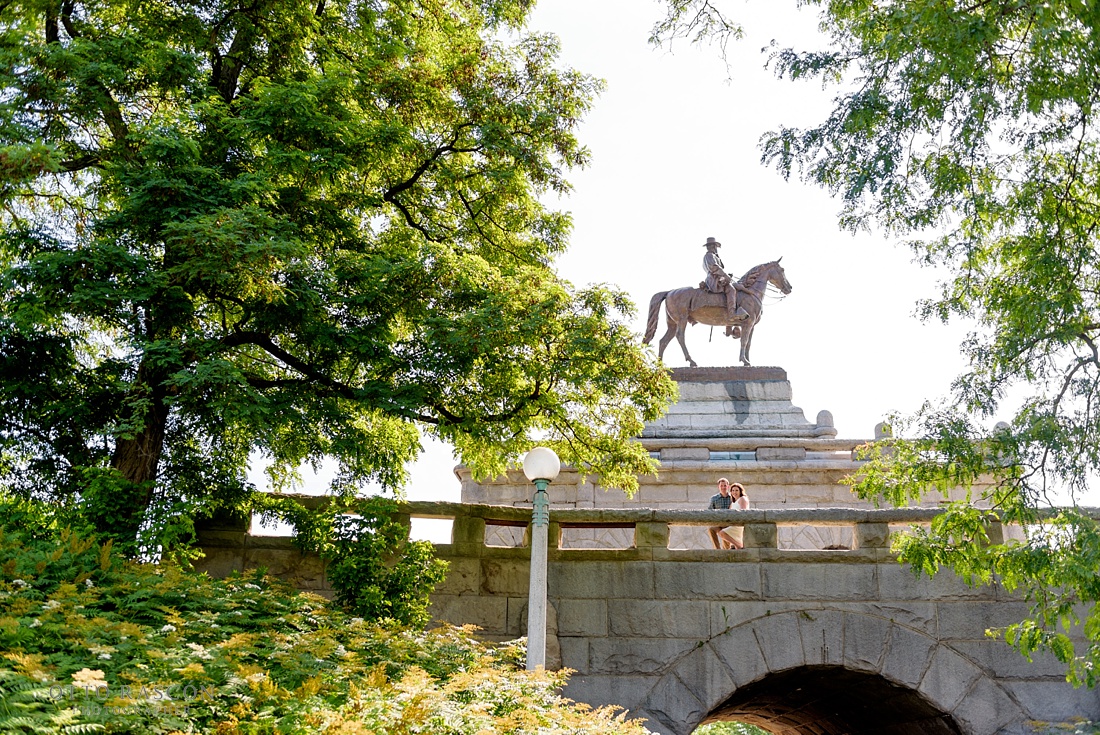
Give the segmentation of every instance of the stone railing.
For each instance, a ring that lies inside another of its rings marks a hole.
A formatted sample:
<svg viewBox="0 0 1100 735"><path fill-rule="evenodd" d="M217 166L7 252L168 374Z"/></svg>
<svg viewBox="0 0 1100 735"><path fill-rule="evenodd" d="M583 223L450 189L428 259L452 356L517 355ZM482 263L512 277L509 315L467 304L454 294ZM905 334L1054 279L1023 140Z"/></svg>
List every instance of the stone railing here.
<svg viewBox="0 0 1100 735"><path fill-rule="evenodd" d="M729 511L619 508L615 509L551 509L548 558L552 568L605 562L614 567L639 564L697 562L712 564L796 563L873 564L892 560L890 532L911 523L928 523L940 510L927 508L868 510L838 508ZM515 599L525 599L531 507L418 501L400 503L396 519L411 526L413 518L451 519L451 543L435 543L435 554L451 563L448 581L432 598L441 606L452 594L494 597L495 584L470 582L514 577ZM289 537L253 533L246 516L210 520L197 525L197 544L205 555L195 566L217 578L259 566L301 588L327 595L333 594L325 563L317 555L300 551ZM839 549L780 548L780 530L792 527L844 527L847 543ZM744 549L735 551L711 549L704 529L713 526L743 526ZM501 637L519 635L517 626L492 623L476 615L468 620L461 614L439 613L440 619L473 622ZM330 500L317 496L290 496L304 507L321 508ZM669 542L672 535L680 539L693 534L703 544L681 549ZM585 539L598 541L601 532L621 542L615 548L585 543ZM1000 525L995 523L988 528L991 538L1000 538ZM511 544L492 543L506 534L511 537Z"/></svg>
<svg viewBox="0 0 1100 735"><path fill-rule="evenodd" d="M622 560L637 558L665 558L706 560L728 558L730 552L711 549L685 549L669 548L670 535L675 527L743 527L744 548L737 556L757 557L761 554L840 553L877 559L889 553L891 532L907 525L929 523L942 510L934 508L864 510L844 508L728 511L724 510L591 509L555 509L551 511L549 538L551 556L582 554L589 558L594 554ZM451 544L436 544L443 556L479 556L509 552L527 554L526 548L507 549L485 545L487 527L500 526L526 527L530 520L531 509L522 507L434 502L408 502L401 506L408 518L436 518L453 520ZM850 528L853 542L850 549L816 550L799 549L786 551L778 548L779 527L800 526L840 526ZM610 529L633 532L633 545L618 549L571 548L560 544L565 532L577 529ZM993 542L1004 538L1001 523L989 522L986 531Z"/></svg>
<svg viewBox="0 0 1100 735"><path fill-rule="evenodd" d="M784 552L777 545L780 526L846 527L852 530L850 548L825 550L841 553L889 549L891 532L912 524L927 524L942 511L937 508L866 509L834 508L777 509L734 511L618 508L614 509L554 509L551 513L549 540L551 553L571 554L600 552L620 558L673 555L680 559L713 557L717 550L668 548L671 529L679 527L743 527L744 552L750 554L772 550ZM453 520L451 544L437 544L442 555L477 556L495 552L528 553L523 537L530 520L530 507L423 501L401 502L399 518L409 524L414 517ZM254 534L243 519L227 524L207 524L199 530L201 547L210 548L277 548L289 544L289 540ZM576 529L615 529L627 542L623 548L605 549L561 545L563 533ZM486 544L486 527L513 527L520 540L510 548ZM1007 529L992 519L986 529L991 542L1003 541ZM306 507L321 507L329 501L326 497L294 495L295 501ZM791 549L784 553L820 552L812 549ZM1100 509L1085 509L1092 517L1100 518Z"/></svg>

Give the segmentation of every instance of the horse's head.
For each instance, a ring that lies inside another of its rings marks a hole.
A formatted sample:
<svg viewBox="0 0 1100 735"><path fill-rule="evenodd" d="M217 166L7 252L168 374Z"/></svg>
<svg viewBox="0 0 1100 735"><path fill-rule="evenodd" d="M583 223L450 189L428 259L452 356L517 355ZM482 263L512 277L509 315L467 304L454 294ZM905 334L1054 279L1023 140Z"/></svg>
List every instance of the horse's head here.
<svg viewBox="0 0 1100 735"><path fill-rule="evenodd" d="M774 285L785 295L790 294L792 290L792 286L786 277L784 269L780 264L781 257L768 265L770 266L767 271L767 278L770 283Z"/></svg>

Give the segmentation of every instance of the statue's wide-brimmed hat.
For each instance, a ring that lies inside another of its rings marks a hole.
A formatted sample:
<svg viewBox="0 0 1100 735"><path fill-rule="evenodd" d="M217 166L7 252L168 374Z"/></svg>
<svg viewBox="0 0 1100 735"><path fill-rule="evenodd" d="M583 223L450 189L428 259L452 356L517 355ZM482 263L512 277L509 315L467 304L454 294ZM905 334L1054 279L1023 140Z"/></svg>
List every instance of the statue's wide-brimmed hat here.
<svg viewBox="0 0 1100 735"><path fill-rule="evenodd" d="M704 247L708 247L712 245L719 247L723 245L713 237L708 237L706 243L704 243Z"/></svg>

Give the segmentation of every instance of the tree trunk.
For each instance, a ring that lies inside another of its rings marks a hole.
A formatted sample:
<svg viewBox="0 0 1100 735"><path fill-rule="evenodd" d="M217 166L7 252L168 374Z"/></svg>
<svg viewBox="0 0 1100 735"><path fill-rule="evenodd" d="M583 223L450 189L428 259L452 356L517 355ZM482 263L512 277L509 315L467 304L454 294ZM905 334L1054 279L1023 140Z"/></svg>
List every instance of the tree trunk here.
<svg viewBox="0 0 1100 735"><path fill-rule="evenodd" d="M131 439L122 438L118 439L112 456L112 466L127 480L137 485L149 486L149 491L141 504L143 508L147 506L151 492L151 484L156 478L159 461L163 449L168 410L161 396L154 396L153 403L145 417L145 426Z"/></svg>
<svg viewBox="0 0 1100 735"><path fill-rule="evenodd" d="M165 439L169 410L166 400L167 393L162 376L142 365L139 369L133 392L149 394L150 404L145 414L142 428L130 438L121 437L117 439L110 465L124 480L123 486L115 491L121 496L112 499L100 498L96 528L125 542L135 539L151 500Z"/></svg>

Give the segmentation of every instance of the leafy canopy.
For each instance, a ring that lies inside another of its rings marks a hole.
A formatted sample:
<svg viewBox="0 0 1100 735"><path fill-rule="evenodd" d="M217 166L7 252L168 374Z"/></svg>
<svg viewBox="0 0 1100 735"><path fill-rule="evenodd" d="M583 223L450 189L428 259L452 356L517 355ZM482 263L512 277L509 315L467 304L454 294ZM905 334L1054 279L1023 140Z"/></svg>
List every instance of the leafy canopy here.
<svg viewBox="0 0 1100 735"><path fill-rule="evenodd" d="M603 483L631 490L653 464L632 437L669 402L674 386L624 325L633 308L624 294L603 286L577 290L554 274L551 261L566 247L570 218L541 205L540 194L569 190L564 171L587 161L573 131L601 85L591 77L555 67L556 39L521 31L529 3L520 0L214 1L28 0L0 5L0 471L18 491L63 497L79 492L98 528L127 540L143 527L183 535L194 506L243 503L249 455L267 456L276 487L284 486L299 465L334 457L341 467L334 490L350 493L370 480L395 489L405 481L404 463L418 454L420 430L449 442L480 475L498 473L537 439L554 446L565 461L601 474Z"/></svg>
<svg viewBox="0 0 1100 735"><path fill-rule="evenodd" d="M951 402L927 405L904 429L912 439L894 441L887 451L872 450L873 460L853 488L863 496L903 504L934 487L972 486L973 495L934 524L930 532L903 541L901 556L930 573L944 565L983 581L995 575L1006 585L1022 589L1034 603L1032 617L1005 633L1026 655L1046 647L1068 664L1070 680L1094 685L1100 657L1100 536L1095 520L1074 508L1038 513L1045 506L1076 502L1096 482L1100 462L1100 256L1098 250L1100 139L1096 105L1100 102L1100 4L1076 0L804 0L799 4L818 11L826 43L822 51L773 48L770 62L778 74L792 80L817 79L838 89L830 115L807 129L781 128L763 138L763 159L786 176L796 173L832 191L843 203L841 222L852 229L874 225L908 239L919 262L943 266L948 274L939 294L920 305L923 318L968 317L978 325L963 346L971 368L954 382ZM713 21L717 8L705 0L670 1L659 41L703 18L704 38L731 33L733 23ZM984 544L986 513L975 506L997 509L1005 521L1023 524L1027 536L1021 545ZM1084 614L1087 646L1075 651L1066 634ZM1012 410L1011 421L990 431L992 417ZM1005 397L1026 394L1018 408Z"/></svg>

